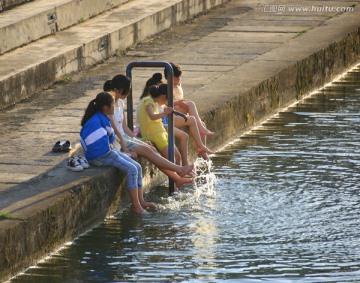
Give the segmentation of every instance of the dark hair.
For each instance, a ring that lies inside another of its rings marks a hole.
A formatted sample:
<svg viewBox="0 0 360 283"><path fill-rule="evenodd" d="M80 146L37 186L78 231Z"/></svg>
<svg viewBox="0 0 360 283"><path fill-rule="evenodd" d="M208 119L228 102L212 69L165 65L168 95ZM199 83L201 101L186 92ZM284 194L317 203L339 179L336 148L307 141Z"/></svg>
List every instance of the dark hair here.
<svg viewBox="0 0 360 283"><path fill-rule="evenodd" d="M111 94L110 94L106 92L102 92L98 94L97 94L96 98L92 100L91 100L86 109L83 117L81 121L81 126L84 126L87 121L97 112L102 112L104 106L108 106L110 107L114 100Z"/></svg>
<svg viewBox="0 0 360 283"><path fill-rule="evenodd" d="M104 83L103 88L104 91L108 91L116 89L120 92L124 94L128 93L130 91L131 83L130 79L125 76L125 75L120 74L113 77L112 80L108 80Z"/></svg>
<svg viewBox="0 0 360 283"><path fill-rule="evenodd" d="M151 86L149 90L150 94L153 98L156 98L162 95L166 95L166 98L168 94L167 89L168 91L168 85L166 84L162 84L158 86Z"/></svg>
<svg viewBox="0 0 360 283"><path fill-rule="evenodd" d="M140 98L141 99L147 96L148 96L150 87L156 85L157 85L162 82L162 74L160 73L154 73L150 79L148 79L146 83L142 94Z"/></svg>
<svg viewBox="0 0 360 283"><path fill-rule="evenodd" d="M172 62L170 62L171 67L172 65L173 72L173 76L176 77L180 77L182 74L182 70L180 66L181 65L176 64ZM166 67L164 70L164 75L166 79L168 79L167 76Z"/></svg>
<svg viewBox="0 0 360 283"><path fill-rule="evenodd" d="M103 90L106 92L111 91L113 88L111 82L111 80L107 80L107 82L106 80L103 86Z"/></svg>

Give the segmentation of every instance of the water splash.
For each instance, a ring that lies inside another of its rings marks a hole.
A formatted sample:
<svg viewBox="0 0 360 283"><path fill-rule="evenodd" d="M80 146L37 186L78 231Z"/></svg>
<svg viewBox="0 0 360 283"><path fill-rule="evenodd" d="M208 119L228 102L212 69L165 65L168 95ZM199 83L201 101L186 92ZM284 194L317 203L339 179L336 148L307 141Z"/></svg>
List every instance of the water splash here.
<svg viewBox="0 0 360 283"><path fill-rule="evenodd" d="M214 189L216 180L216 176L212 171L212 161L210 160L206 161L202 159L198 158L194 163L195 173L195 178L193 183L189 186L185 186L174 193L175 194L171 197L162 198L162 204L159 204L159 208L162 210L173 211L179 211L189 209L193 210L198 209L205 203L207 198L215 198L216 194Z"/></svg>
<svg viewBox="0 0 360 283"><path fill-rule="evenodd" d="M212 172L213 166L211 159L207 160L206 160L198 158L197 159L194 164L195 166L196 178L195 176L194 187L196 192L201 194L197 195L200 197L200 195L205 195L209 197L215 197L215 193L214 186L216 181L216 177L214 173Z"/></svg>

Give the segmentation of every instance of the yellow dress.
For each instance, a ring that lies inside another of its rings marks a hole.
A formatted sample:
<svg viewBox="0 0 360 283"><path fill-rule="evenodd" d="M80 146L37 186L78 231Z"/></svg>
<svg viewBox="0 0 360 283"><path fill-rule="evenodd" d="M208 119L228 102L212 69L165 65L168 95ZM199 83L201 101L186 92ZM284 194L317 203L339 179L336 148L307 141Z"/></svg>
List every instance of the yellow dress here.
<svg viewBox="0 0 360 283"><path fill-rule="evenodd" d="M151 119L146 109L150 104L153 109L154 114L160 114L157 108L156 103L151 97L145 97L142 101L139 110L139 118L140 130L143 140L148 140L155 144L156 148L161 151L168 146L168 134L166 131L162 122L162 119L152 120Z"/></svg>

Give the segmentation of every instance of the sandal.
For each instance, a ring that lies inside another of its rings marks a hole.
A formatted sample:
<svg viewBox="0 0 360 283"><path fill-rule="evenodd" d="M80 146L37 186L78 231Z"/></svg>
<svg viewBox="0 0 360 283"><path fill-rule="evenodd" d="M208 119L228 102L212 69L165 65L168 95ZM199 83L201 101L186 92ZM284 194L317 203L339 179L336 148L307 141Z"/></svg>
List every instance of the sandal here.
<svg viewBox="0 0 360 283"><path fill-rule="evenodd" d="M63 142L61 141L57 141L53 147L52 150L54 152L61 152L62 150L62 146Z"/></svg>
<svg viewBox="0 0 360 283"><path fill-rule="evenodd" d="M57 141L53 147L52 151L55 152L69 152L72 148L71 149L71 145L70 141Z"/></svg>
<svg viewBox="0 0 360 283"><path fill-rule="evenodd" d="M69 152L71 149L71 145L70 141L65 141L62 145L62 151L65 152Z"/></svg>

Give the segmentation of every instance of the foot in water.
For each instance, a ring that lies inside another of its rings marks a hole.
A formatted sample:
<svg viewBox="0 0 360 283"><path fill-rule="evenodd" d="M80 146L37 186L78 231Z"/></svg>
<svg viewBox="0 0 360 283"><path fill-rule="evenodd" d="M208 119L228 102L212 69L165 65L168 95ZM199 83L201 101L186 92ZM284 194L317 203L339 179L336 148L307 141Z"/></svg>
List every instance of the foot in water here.
<svg viewBox="0 0 360 283"><path fill-rule="evenodd" d="M209 161L209 157L207 153L205 152L199 152L198 154L198 158L199 157L207 161L208 159Z"/></svg>
<svg viewBox="0 0 360 283"><path fill-rule="evenodd" d="M142 208L135 208L133 206L131 210L133 210L131 211L137 214L144 215L149 214L149 212L145 210L145 209L141 207Z"/></svg>
<svg viewBox="0 0 360 283"><path fill-rule="evenodd" d="M141 205L143 209L151 208L152 209L158 209L158 207L155 203L151 202L142 202Z"/></svg>
<svg viewBox="0 0 360 283"><path fill-rule="evenodd" d="M190 175L194 174L194 164L190 164L182 166L182 169L178 172L177 172L180 177L184 177L184 176L188 175L192 176Z"/></svg>
<svg viewBox="0 0 360 283"><path fill-rule="evenodd" d="M192 183L194 180L194 178L182 178L178 180L175 183L176 188L178 188L178 189L182 187L185 184Z"/></svg>
<svg viewBox="0 0 360 283"><path fill-rule="evenodd" d="M204 152L208 154L213 154L214 152L209 149L205 146L199 146L201 147L197 147L196 151L199 153Z"/></svg>

